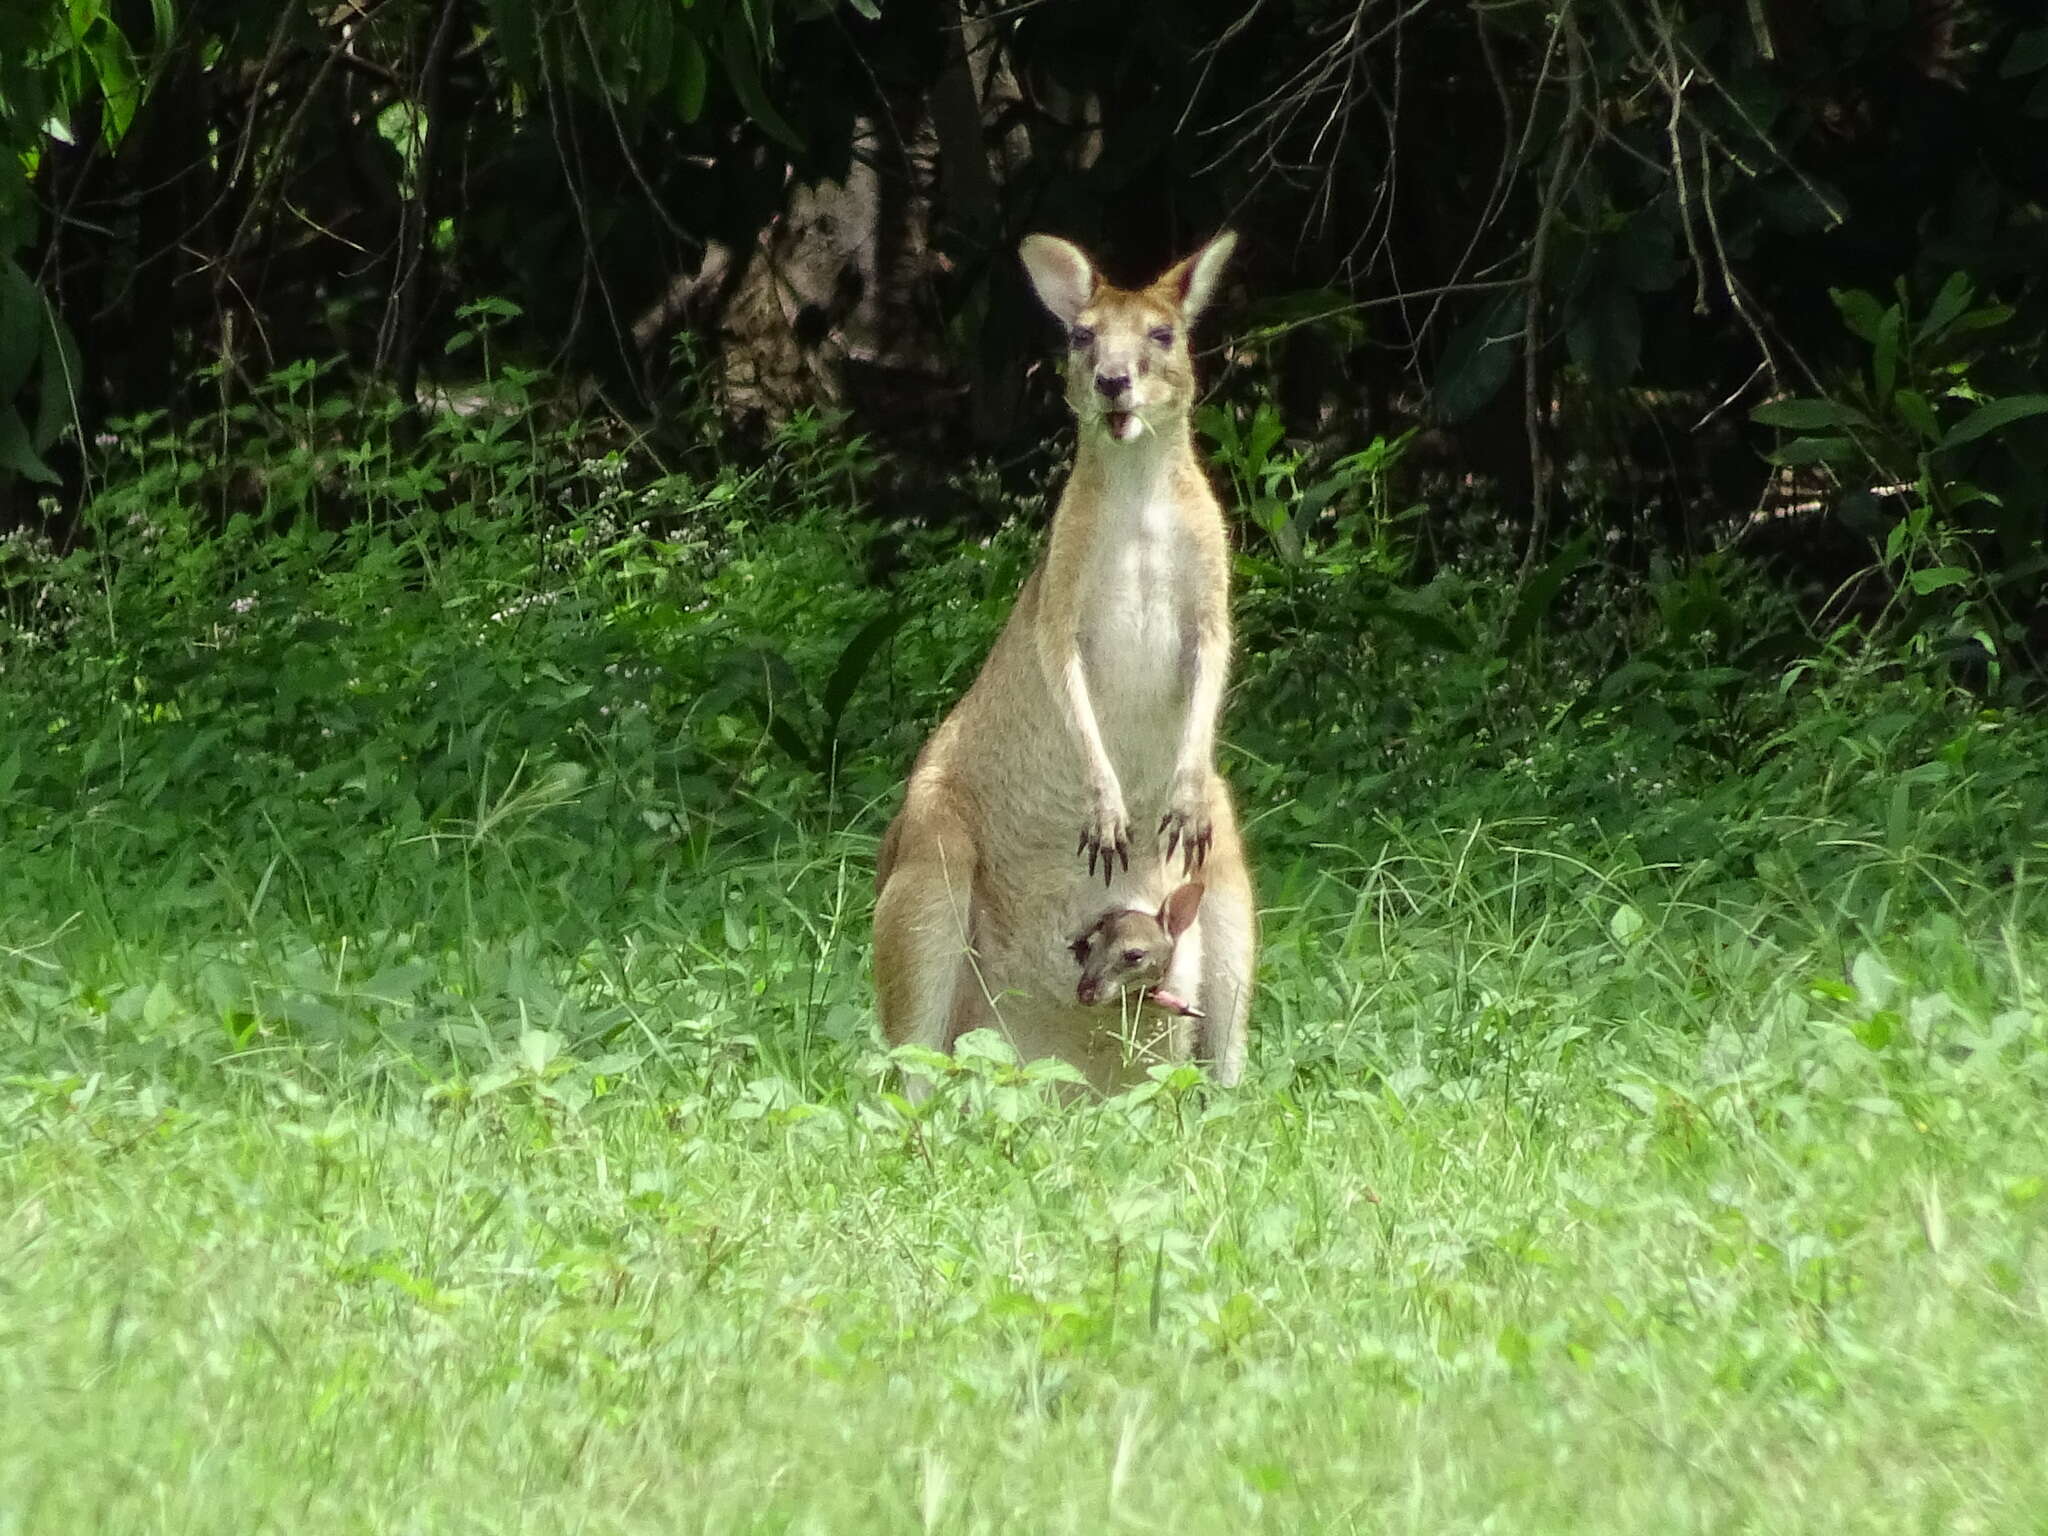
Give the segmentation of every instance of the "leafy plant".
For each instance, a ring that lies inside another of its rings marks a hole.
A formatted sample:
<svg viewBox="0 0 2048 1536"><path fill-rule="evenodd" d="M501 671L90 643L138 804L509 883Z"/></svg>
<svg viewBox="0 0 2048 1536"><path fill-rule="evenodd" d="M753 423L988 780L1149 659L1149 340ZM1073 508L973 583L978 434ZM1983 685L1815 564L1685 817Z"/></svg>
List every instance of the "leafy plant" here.
<svg viewBox="0 0 2048 1536"><path fill-rule="evenodd" d="M72 145L79 135L97 135L110 150L121 143L150 85L136 53L109 5L98 0L57 6L8 7L0 21L0 489L15 476L50 484L58 478L43 456L75 418L84 382L83 366L74 337L24 263L42 235L42 220L32 185L48 139ZM168 3L159 0L152 12L158 46L167 42L173 21Z"/></svg>
<svg viewBox="0 0 2048 1536"><path fill-rule="evenodd" d="M1844 379L1839 395L1786 398L1755 408L1754 420L1796 433L1772 454L1780 466L1823 469L1842 488L1841 516L1874 537L1899 589L1917 599L1949 593L1944 621L1952 641L1982 645L1996 661L1999 636L2015 637L2020 629L1983 603L2004 590L2029 599L2039 592L2044 568L2040 531L2048 503L2039 472L2047 442L2048 393L1993 394L1984 380L2009 373L1986 347L2015 314L2007 304L1978 304L1972 279L1960 272L1950 275L1923 314L1915 315L1903 280L1889 305L1860 290L1832 291L1845 326L1871 349L1867 369Z"/></svg>

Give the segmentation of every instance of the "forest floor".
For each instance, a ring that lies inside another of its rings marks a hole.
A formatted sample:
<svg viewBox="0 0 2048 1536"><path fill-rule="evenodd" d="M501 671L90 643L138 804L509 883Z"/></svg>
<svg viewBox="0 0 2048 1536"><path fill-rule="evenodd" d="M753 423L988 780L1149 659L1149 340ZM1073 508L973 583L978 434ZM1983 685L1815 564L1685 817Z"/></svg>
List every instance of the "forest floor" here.
<svg viewBox="0 0 2048 1536"><path fill-rule="evenodd" d="M64 644L10 649L0 682L0 1320L0 1533L861 1531L1966 1532L2036 1528L2048 1489L2048 936L2042 867L2043 730L1909 665L1872 669L1815 641L1806 670L1736 681L1644 633L1664 680L1624 679L1599 656L1428 659L1381 636L1337 665L1340 690L1412 680L1398 721L1323 705L1306 738L1274 721L1315 680L1278 658L1291 586L1253 570L1229 769L1247 805L1266 918L1250 1074L1231 1092L1173 1074L1112 1102L1061 1108L998 1054L967 1057L924 1107L904 1105L873 1037L865 974L872 846L916 737L971 670L1031 549L1028 529L944 566L885 656L879 599L818 528L724 538L702 594L677 590L703 553L624 538L599 557L474 522L438 549L409 536L157 540L152 562L78 566ZM777 715L746 690L786 669L795 702Z"/></svg>

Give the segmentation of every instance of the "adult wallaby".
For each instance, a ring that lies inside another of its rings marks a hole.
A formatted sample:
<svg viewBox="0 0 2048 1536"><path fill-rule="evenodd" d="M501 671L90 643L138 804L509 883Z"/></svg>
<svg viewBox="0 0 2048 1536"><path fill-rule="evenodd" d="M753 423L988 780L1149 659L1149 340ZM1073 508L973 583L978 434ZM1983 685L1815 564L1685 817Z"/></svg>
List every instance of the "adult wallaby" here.
<svg viewBox="0 0 2048 1536"><path fill-rule="evenodd" d="M1141 1079L1147 1064L1195 1052L1225 1084L1242 1073L1255 946L1255 904L1231 799L1212 762L1231 643L1228 542L1220 508L1192 447L1189 418L1195 387L1187 332L1212 295L1235 238L1226 232L1140 289L1111 287L1077 246L1046 235L1027 236L1019 252L1035 291L1067 333L1067 397L1079 424L1075 465L1054 517L1046 550L974 684L925 745L879 853L874 965L881 1023L887 1041L945 1048L971 1028L997 1028L1024 1057L1064 1057L1102 1091ZM1207 893L1199 917L1177 942L1198 980L1199 1019L1133 1042L1113 1027L1113 1012L1077 1003L1069 947L1076 930L1105 905L1159 910L1178 879L1200 865Z"/></svg>

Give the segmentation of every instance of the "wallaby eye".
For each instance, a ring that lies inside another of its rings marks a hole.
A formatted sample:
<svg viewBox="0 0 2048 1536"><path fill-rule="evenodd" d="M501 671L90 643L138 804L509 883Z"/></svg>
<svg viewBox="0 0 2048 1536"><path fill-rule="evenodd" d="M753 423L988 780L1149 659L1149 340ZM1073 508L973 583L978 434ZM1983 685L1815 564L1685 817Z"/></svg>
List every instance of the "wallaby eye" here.
<svg viewBox="0 0 2048 1536"><path fill-rule="evenodd" d="M1146 958L1145 950L1137 948L1124 950L1122 957L1123 963L1127 966L1134 966L1142 962Z"/></svg>
<svg viewBox="0 0 2048 1536"><path fill-rule="evenodd" d="M1169 346L1174 342L1174 329L1170 326L1161 325L1151 328L1148 334L1151 341L1162 347Z"/></svg>
<svg viewBox="0 0 2048 1536"><path fill-rule="evenodd" d="M1084 936L1071 942L1069 946L1077 961L1085 964L1089 949L1089 939Z"/></svg>
<svg viewBox="0 0 2048 1536"><path fill-rule="evenodd" d="M1094 344L1096 334L1093 328L1084 326L1075 326L1070 333L1070 341L1073 348L1077 350L1084 349Z"/></svg>

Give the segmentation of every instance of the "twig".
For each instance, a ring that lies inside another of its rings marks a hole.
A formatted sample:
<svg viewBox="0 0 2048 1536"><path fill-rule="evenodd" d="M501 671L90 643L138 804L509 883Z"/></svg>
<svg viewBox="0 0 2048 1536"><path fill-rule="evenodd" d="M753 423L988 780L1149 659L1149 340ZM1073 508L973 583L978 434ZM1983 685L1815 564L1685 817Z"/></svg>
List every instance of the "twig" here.
<svg viewBox="0 0 2048 1536"><path fill-rule="evenodd" d="M656 214L675 238L685 246L702 250L704 242L681 227L670 214L634 155L606 81L595 41L592 36L581 0L574 0L571 6L599 89L596 93L605 106L624 163Z"/></svg>
<svg viewBox="0 0 2048 1536"><path fill-rule="evenodd" d="M1736 312L1755 341L1775 389L1778 379L1777 364L1761 322L1749 304L1746 291L1730 262L1718 221L1710 180L1706 146L1701 144L1702 202L1711 239L1725 290Z"/></svg>
<svg viewBox="0 0 2048 1536"><path fill-rule="evenodd" d="M578 283L569 321L556 362L566 355L580 327L588 295L594 283L612 326L614 337L623 351L629 342L630 330L621 320L614 299L597 259L597 243L594 227L578 176L583 166L572 113L562 113L557 99L563 88L551 73L544 33L538 57L550 126L563 170L564 180L584 244L584 259L579 268Z"/></svg>
<svg viewBox="0 0 2048 1536"><path fill-rule="evenodd" d="M421 335L422 273L432 218L439 145L446 135L441 108L446 61L461 0L444 0L422 64L419 79L421 128L413 194L402 220L398 269L394 275L395 301L387 310L379 347L378 366L391 362L395 390L408 408L416 408Z"/></svg>
<svg viewBox="0 0 2048 1536"><path fill-rule="evenodd" d="M1570 143L1580 123L1585 66L1576 29L1575 0L1567 0L1560 8L1558 23L1566 50L1573 55L1567 76L1568 104L1533 238L1527 281L1524 334L1524 421L1531 476L1531 508L1528 540L1518 582L1526 584L1548 540L1550 467L1544 449L1543 417L1548 409L1543 399L1541 357L1543 337L1544 281L1546 277L1551 237L1574 162Z"/></svg>
<svg viewBox="0 0 2048 1536"><path fill-rule="evenodd" d="M1513 126L1513 106L1482 14L1474 17L1481 52L1497 94L1502 116L1503 157L1496 169L1494 182L1471 235L1450 276L1451 285L1460 284L1485 233L1505 205L1534 130L1538 103L1547 80L1560 36L1560 26L1553 26L1547 40L1519 139L1510 148ZM1413 336L1414 355L1419 356L1422 343L1442 308L1443 297L1463 289L1448 286L1440 290Z"/></svg>

